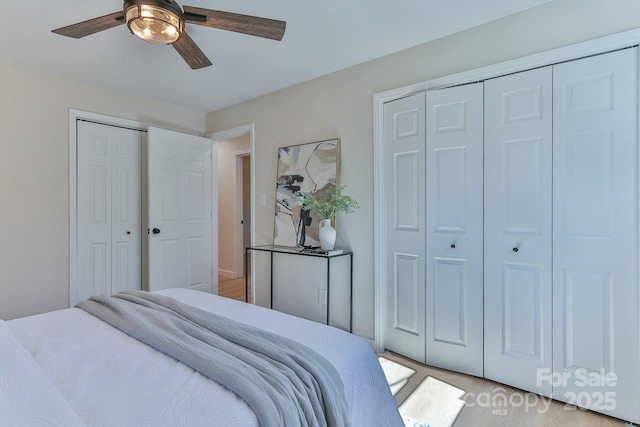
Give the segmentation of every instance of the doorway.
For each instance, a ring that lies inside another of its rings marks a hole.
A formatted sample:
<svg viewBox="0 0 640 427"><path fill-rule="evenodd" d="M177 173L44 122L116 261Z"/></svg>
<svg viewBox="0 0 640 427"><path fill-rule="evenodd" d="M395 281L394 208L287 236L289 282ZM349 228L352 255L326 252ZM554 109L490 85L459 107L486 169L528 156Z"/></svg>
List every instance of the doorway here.
<svg viewBox="0 0 640 427"><path fill-rule="evenodd" d="M236 246L236 270L240 270L240 277L244 277L245 265L244 254L245 248L251 245L251 218L250 214L251 210L251 172L250 168L251 156L249 151L236 153L236 179L235 183L236 189L236 210L239 214L240 221L236 226L236 242L240 242Z"/></svg>
<svg viewBox="0 0 640 427"><path fill-rule="evenodd" d="M253 125L249 125L214 134L209 136L218 146L218 246L225 249L218 252L218 295L250 302L254 300L251 285L251 277L252 273L251 260L245 260L245 248L252 245L254 239L252 235L254 219L253 195L254 181L252 151L253 153ZM245 295L245 262L249 263L248 267L249 275L248 282L249 288Z"/></svg>

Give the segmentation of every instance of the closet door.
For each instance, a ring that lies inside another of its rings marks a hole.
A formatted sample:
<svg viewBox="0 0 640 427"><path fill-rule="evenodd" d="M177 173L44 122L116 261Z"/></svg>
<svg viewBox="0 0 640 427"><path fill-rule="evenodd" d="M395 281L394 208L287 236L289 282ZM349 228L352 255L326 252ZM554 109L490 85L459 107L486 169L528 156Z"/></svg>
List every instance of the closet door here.
<svg viewBox="0 0 640 427"><path fill-rule="evenodd" d="M483 348L483 187L483 83L478 83L427 92L427 132L426 223L427 253L426 257L427 311L426 354L427 364L478 376L483 374L482 354Z"/></svg>
<svg viewBox="0 0 640 427"><path fill-rule="evenodd" d="M638 65L637 48L621 51L557 65L554 69L554 341L553 371L554 398L607 413L636 423L640 422L640 385L638 259Z"/></svg>
<svg viewBox="0 0 640 427"><path fill-rule="evenodd" d="M77 195L77 253L77 288L74 297L77 302L102 293L109 295L125 289L141 289L141 155L142 135L141 131L83 121L77 121L78 138Z"/></svg>
<svg viewBox="0 0 640 427"><path fill-rule="evenodd" d="M425 363L425 284L424 279L425 257L425 174L425 93L421 93L387 103L384 107L384 124L386 200L385 225L386 245L385 249L386 269L386 348L404 355L420 362Z"/></svg>
<svg viewBox="0 0 640 427"><path fill-rule="evenodd" d="M527 390L550 396L551 384L540 384L537 378L538 369L551 369L551 328L552 312L551 231L552 107L552 67L547 67L485 81L485 229L484 242L485 330L484 366L486 378Z"/></svg>

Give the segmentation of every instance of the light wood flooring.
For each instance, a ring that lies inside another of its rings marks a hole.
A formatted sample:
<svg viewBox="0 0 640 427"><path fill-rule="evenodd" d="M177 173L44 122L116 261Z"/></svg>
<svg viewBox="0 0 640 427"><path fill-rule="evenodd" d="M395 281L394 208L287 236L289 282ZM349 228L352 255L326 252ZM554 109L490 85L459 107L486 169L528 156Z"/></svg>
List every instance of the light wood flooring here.
<svg viewBox="0 0 640 427"><path fill-rule="evenodd" d="M242 301L245 301L245 278L230 278L222 276L218 276L218 295ZM249 301L251 301L251 288L249 283L248 297L249 295Z"/></svg>
<svg viewBox="0 0 640 427"><path fill-rule="evenodd" d="M529 427L564 426L587 427L625 427L623 421L590 411L574 408L563 403L519 390L484 379L457 373L420 364L393 353L382 353L381 356L414 369L416 373L410 378L409 383L396 394L396 401L399 406L428 375L467 392L462 398L466 403L454 423L453 427L483 427L506 426ZM515 402L515 405L495 406L485 403L493 400L496 394L506 394L509 398L508 402ZM527 400L532 403L537 402L536 406L524 404ZM521 395L510 398L515 394Z"/></svg>

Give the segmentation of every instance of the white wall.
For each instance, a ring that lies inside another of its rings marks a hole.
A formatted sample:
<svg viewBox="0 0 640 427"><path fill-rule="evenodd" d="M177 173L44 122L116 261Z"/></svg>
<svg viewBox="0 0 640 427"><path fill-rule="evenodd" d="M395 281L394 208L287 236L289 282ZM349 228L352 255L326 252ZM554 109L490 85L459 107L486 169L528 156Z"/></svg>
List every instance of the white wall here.
<svg viewBox="0 0 640 427"><path fill-rule="evenodd" d="M235 258L234 253L236 237L237 218L235 214L234 202L236 196L235 191L236 153L242 151L248 151L250 147L250 138L248 134L227 140L221 140L218 144L218 264L218 274L228 277L236 277Z"/></svg>
<svg viewBox="0 0 640 427"><path fill-rule="evenodd" d="M374 336L373 221L373 148L372 97L376 93L464 71L637 27L640 23L640 2L636 0L555 0L536 8L398 53L313 80L207 115L207 134L251 123L255 123L255 132L256 214L256 244L272 243L273 229L277 147L341 137L341 160L340 181L347 186L347 192L360 202L361 208L353 215L338 215L338 246L348 247L354 250L354 332L369 338ZM264 301L269 278L257 271L256 288L258 301ZM261 207L259 201L262 194L267 196L267 207Z"/></svg>
<svg viewBox="0 0 640 427"><path fill-rule="evenodd" d="M70 108L130 119L172 129L203 134L205 129L205 113L185 108L131 96L123 93L0 64L0 182L0 319L8 319L67 307L69 300L69 132L68 125Z"/></svg>

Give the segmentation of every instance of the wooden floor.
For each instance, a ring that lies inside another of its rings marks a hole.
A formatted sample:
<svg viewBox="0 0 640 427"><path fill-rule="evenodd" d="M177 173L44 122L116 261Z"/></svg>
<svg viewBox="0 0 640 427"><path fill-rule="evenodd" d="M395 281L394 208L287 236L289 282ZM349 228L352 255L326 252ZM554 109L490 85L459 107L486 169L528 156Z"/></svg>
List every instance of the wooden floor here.
<svg viewBox="0 0 640 427"><path fill-rule="evenodd" d="M626 425L623 421L590 411L580 409L530 393L525 392L484 379L426 366L392 353L385 353L381 356L409 367L417 371L407 385L396 394L396 400L399 406L428 375L467 392L462 398L466 403L452 426L458 427L481 427L506 426L529 427L564 426L587 427L622 427ZM490 404L501 401L495 399L497 394L506 394L509 403L504 406Z"/></svg>
<svg viewBox="0 0 640 427"><path fill-rule="evenodd" d="M242 301L245 301L245 281L244 277L235 279L222 276L218 276L218 295ZM248 293L249 301L251 301L251 289L249 284L249 291Z"/></svg>

